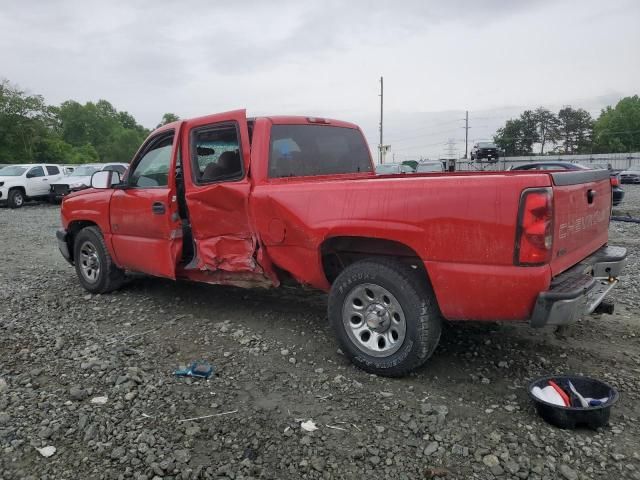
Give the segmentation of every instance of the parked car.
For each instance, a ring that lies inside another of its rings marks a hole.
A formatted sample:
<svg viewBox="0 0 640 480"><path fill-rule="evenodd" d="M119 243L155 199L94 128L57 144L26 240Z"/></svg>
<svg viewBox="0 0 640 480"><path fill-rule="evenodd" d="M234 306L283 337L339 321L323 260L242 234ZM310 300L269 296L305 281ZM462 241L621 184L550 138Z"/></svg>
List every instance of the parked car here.
<svg viewBox="0 0 640 480"><path fill-rule="evenodd" d="M587 166L582 164L563 161L550 161L548 162L542 161L540 162L535 162L512 167L511 170L597 170L601 169L609 171L612 190L612 202L613 206L619 205L622 201L625 194L624 190L620 186L620 175L610 170L605 166L599 164L595 164Z"/></svg>
<svg viewBox="0 0 640 480"><path fill-rule="evenodd" d="M442 162L436 161L431 162L420 162L417 166L415 172L418 173L439 172L443 172L444 170Z"/></svg>
<svg viewBox="0 0 640 480"><path fill-rule="evenodd" d="M166 124L152 133L139 150L121 182L117 172L94 172L91 188L69 194L61 205L62 228L56 234L61 255L74 265L81 285L90 292L105 293L122 287L126 270L162 277L245 287L275 287L293 281L328 292L328 317L345 355L367 372L399 377L418 367L430 357L439 341L443 320L526 321L533 327L571 323L595 310L615 284L626 260L626 249L607 245L612 193L607 171L547 172L466 172L462 174L376 176L364 135L356 125L338 120L287 116L247 118L244 109Z"/></svg>
<svg viewBox="0 0 640 480"><path fill-rule="evenodd" d="M486 141L482 141L474 144L471 151L470 156L470 160L481 160L485 159L489 162L497 162L499 158L499 152L498 148L495 143Z"/></svg>
<svg viewBox="0 0 640 480"><path fill-rule="evenodd" d="M621 183L628 184L640 184L640 165L634 165L628 169L621 172L620 176L621 180Z"/></svg>
<svg viewBox="0 0 640 480"><path fill-rule="evenodd" d="M395 163L391 163L389 164L380 164L375 167L375 173L382 175L397 174L404 173L402 174L410 173L414 173L415 171L410 165Z"/></svg>
<svg viewBox="0 0 640 480"><path fill-rule="evenodd" d="M108 164L84 164L78 166L68 175L51 184L49 194L49 202L54 203L60 201L71 192L89 188L91 181L91 177L95 172L103 170L116 171L122 176L129 164L121 163L110 163Z"/></svg>
<svg viewBox="0 0 640 480"><path fill-rule="evenodd" d="M12 208L21 208L27 200L46 199L50 188L50 184L62 177L62 171L60 165L46 164L23 164L19 165L13 165L0 168L0 204L5 204Z"/></svg>

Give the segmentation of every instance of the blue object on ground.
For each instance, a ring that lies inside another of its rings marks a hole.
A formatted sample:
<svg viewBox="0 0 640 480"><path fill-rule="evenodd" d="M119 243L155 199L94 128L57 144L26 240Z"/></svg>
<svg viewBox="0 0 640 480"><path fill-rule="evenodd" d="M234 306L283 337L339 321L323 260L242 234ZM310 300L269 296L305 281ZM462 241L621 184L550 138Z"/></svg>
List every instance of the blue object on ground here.
<svg viewBox="0 0 640 480"><path fill-rule="evenodd" d="M188 368L175 371L174 373L176 376L183 377L209 378L213 373L214 369L209 363L201 361L194 361Z"/></svg>

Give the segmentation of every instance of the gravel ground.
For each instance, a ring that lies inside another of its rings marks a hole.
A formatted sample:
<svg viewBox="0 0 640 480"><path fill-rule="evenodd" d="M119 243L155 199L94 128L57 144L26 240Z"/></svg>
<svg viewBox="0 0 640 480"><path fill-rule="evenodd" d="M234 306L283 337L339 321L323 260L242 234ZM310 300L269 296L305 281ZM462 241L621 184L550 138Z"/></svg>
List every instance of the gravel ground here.
<svg viewBox="0 0 640 480"><path fill-rule="evenodd" d="M630 251L629 264L612 296L618 303L612 316L589 317L559 333L551 330L531 330L525 325L488 323L448 325L432 360L413 376L395 380L373 376L356 369L339 353L326 321L324 296L295 290L250 291L137 277L118 293L93 296L80 289L73 269L59 256L53 234L59 222L57 207L31 204L19 210L0 209L0 413L0 478L82 479L298 478L508 478L519 479L640 478L640 368L639 283L640 225L616 222L611 225L612 244L625 245ZM619 388L622 398L613 411L610 426L599 431L563 431L545 424L534 412L524 389L528 382L541 374L580 373L603 379ZM207 359L216 366L216 376L207 381L175 378L171 372L193 359ZM640 217L640 186L625 186L627 197L620 210ZM301 422L312 419L318 430L304 432ZM36 449L53 446L56 452L47 458Z"/></svg>

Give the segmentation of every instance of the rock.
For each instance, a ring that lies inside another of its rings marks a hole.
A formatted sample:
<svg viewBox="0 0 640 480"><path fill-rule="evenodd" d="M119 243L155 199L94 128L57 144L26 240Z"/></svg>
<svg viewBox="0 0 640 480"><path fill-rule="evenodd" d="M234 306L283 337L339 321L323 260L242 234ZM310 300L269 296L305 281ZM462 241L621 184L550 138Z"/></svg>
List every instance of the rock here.
<svg viewBox="0 0 640 480"><path fill-rule="evenodd" d="M188 463L190 459L190 455L189 451L184 449L179 449L181 450L176 450L172 453L177 463L181 463L186 464Z"/></svg>
<svg viewBox="0 0 640 480"><path fill-rule="evenodd" d="M104 396L101 396L97 397L93 397L90 402L90 403L95 404L102 405L107 403L108 399L108 397Z"/></svg>
<svg viewBox="0 0 640 480"><path fill-rule="evenodd" d="M497 456L492 454L488 454L483 457L482 460L483 463L490 468L497 466L501 463L500 462Z"/></svg>
<svg viewBox="0 0 640 480"><path fill-rule="evenodd" d="M82 388L78 386L74 386L70 388L69 393L71 399L77 401L81 401L85 399L88 395L87 391Z"/></svg>
<svg viewBox="0 0 640 480"><path fill-rule="evenodd" d="M9 414L5 412L0 412L0 426L8 424L11 418Z"/></svg>
<svg viewBox="0 0 640 480"><path fill-rule="evenodd" d="M439 443L435 441L432 441L426 446L424 450L424 454L425 456L429 456L436 452L437 451L439 447Z"/></svg>
<svg viewBox="0 0 640 480"><path fill-rule="evenodd" d="M2 393L8 390L8 385L5 379L4 378L0 378L0 393Z"/></svg>
<svg viewBox="0 0 640 480"><path fill-rule="evenodd" d="M55 454L57 449L53 446L47 446L40 448L36 448L36 449L43 457L48 458Z"/></svg>
<svg viewBox="0 0 640 480"><path fill-rule="evenodd" d="M201 431L200 427L196 425L188 427L187 427L185 431L185 435L190 437L197 436Z"/></svg>
<svg viewBox="0 0 640 480"><path fill-rule="evenodd" d="M576 480L578 479L578 475L575 471L565 464L560 464L559 469L560 474L567 480Z"/></svg>
<svg viewBox="0 0 640 480"><path fill-rule="evenodd" d="M124 447L120 446L112 450L110 455L111 459L118 460L122 459L126 454L126 451Z"/></svg>
<svg viewBox="0 0 640 480"><path fill-rule="evenodd" d="M375 455L368 458L369 462L374 465L378 465L379 464L381 460L379 456Z"/></svg>
<svg viewBox="0 0 640 480"><path fill-rule="evenodd" d="M319 472L323 471L325 467L325 461L323 458L314 456L313 458L312 456L311 462L310 462L313 469Z"/></svg>
<svg viewBox="0 0 640 480"><path fill-rule="evenodd" d="M290 352L289 351L288 349L281 349L280 354L283 356L288 356Z"/></svg>

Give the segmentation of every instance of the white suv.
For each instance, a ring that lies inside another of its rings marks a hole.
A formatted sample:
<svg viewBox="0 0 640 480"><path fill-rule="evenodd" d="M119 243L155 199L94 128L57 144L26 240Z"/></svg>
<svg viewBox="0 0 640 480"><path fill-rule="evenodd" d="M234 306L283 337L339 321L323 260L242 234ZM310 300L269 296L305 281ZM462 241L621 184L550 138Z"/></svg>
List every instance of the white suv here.
<svg viewBox="0 0 640 480"><path fill-rule="evenodd" d="M46 164L24 164L20 165L11 165L0 168L0 204L6 204L11 208L18 208L22 207L25 201L31 199L47 199L50 189L50 184L60 179L63 175L62 167L58 165Z"/></svg>

